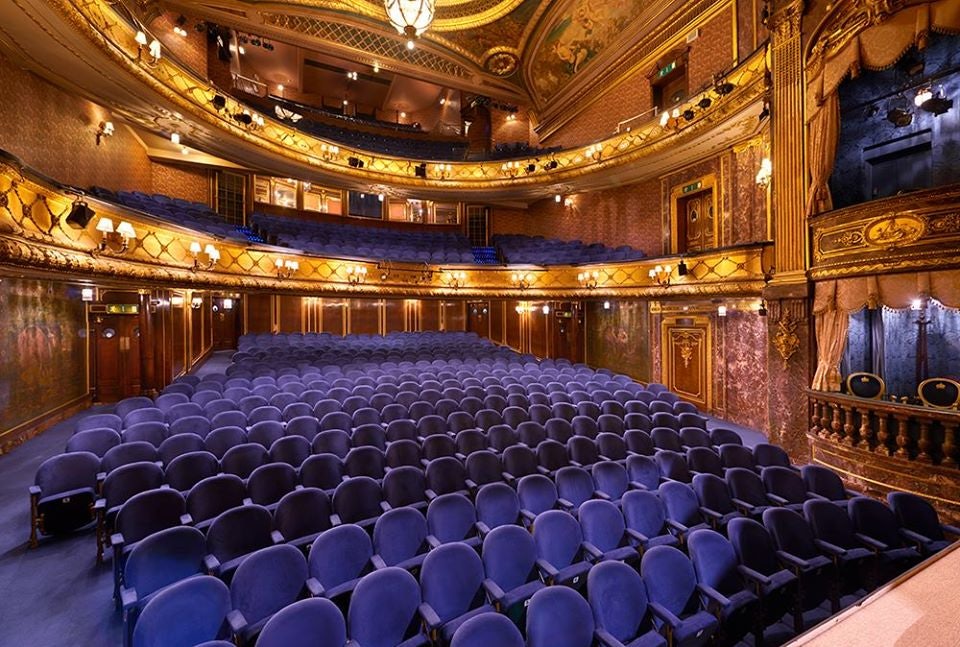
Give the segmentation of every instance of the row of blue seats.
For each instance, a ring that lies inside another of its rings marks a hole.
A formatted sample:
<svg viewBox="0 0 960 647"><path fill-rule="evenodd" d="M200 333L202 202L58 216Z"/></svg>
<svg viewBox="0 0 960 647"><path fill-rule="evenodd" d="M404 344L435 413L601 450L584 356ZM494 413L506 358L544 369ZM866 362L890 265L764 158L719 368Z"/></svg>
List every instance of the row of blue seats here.
<svg viewBox="0 0 960 647"><path fill-rule="evenodd" d="M600 243L586 244L579 240L569 241L517 234L497 234L490 239L506 263L513 264L531 264L540 265L573 264L624 261L641 259L645 257L644 252L626 245L610 248Z"/></svg>

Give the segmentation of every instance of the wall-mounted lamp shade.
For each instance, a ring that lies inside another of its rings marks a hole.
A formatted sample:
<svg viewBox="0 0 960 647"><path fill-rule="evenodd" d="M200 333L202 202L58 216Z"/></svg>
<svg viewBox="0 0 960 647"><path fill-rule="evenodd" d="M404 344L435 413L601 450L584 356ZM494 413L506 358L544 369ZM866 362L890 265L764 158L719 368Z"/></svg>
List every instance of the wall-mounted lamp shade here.
<svg viewBox="0 0 960 647"><path fill-rule="evenodd" d="M101 217L98 221L96 226L96 230L102 233L106 234L114 232L114 225L112 219L105 217Z"/></svg>

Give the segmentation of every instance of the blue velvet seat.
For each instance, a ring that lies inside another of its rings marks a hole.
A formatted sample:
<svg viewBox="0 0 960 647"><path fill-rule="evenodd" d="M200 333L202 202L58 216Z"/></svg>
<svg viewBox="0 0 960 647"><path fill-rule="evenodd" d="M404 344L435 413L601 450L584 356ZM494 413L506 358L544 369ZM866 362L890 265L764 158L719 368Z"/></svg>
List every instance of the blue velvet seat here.
<svg viewBox="0 0 960 647"><path fill-rule="evenodd" d="M763 514L763 524L772 538L777 550L777 555L783 565L791 571L799 580L800 594L802 609L807 610L817 607L826 599L830 599L832 612L839 610L839 592L837 584L836 569L833 561L818 548L811 528L801 515L784 508L769 508Z"/></svg>
<svg viewBox="0 0 960 647"><path fill-rule="evenodd" d="M659 487L661 481L659 468L656 462L650 456L642 455L632 455L627 458L626 466L631 487L644 490L652 491L656 491Z"/></svg>
<svg viewBox="0 0 960 647"><path fill-rule="evenodd" d="M873 551L866 543L857 537L852 521L845 508L837 506L831 501L819 499L805 501L803 508L803 514L814 533L816 546L832 559L839 575L843 593L852 593L862 588L869 590L877 584L878 575L877 568L878 562Z"/></svg>
<svg viewBox="0 0 960 647"><path fill-rule="evenodd" d="M226 616L230 609L230 594L225 584L216 578L208 576L198 576L175 583L160 591L143 608L134 627L132 639L132 647L192 647L200 643L227 636Z"/></svg>
<svg viewBox="0 0 960 647"><path fill-rule="evenodd" d="M357 524L362 527L372 527L377 517L391 507L382 500L382 493L380 485L372 478L365 476L357 476L345 480L335 489L332 500L336 518L334 525L341 523L352 524Z"/></svg>
<svg viewBox="0 0 960 647"><path fill-rule="evenodd" d="M537 552L537 564L543 580L550 585L559 584L581 588L585 585L586 575L591 566L583 544L582 532L576 519L569 514L559 510L549 510L538 515L533 523L533 535Z"/></svg>
<svg viewBox="0 0 960 647"><path fill-rule="evenodd" d="M186 498L186 509L196 527L204 530L220 514L232 508L242 505L246 496L246 488L243 480L234 475L226 474L220 474L202 480L191 489Z"/></svg>
<svg viewBox="0 0 960 647"><path fill-rule="evenodd" d="M536 593L530 600L526 623L527 647L590 647L593 641L594 627L593 615L589 605L579 593L566 587L549 587Z"/></svg>
<svg viewBox="0 0 960 647"><path fill-rule="evenodd" d="M899 532L900 528L893 511L880 501L860 496L850 500L848 506L849 514L858 538L863 542L876 554L880 561L880 578L885 581L893 578L919 563L922 558L919 549Z"/></svg>
<svg viewBox="0 0 960 647"><path fill-rule="evenodd" d="M229 578L232 573L249 554L273 544L272 526L273 522L270 512L264 507L250 504L225 511L215 518L207 531L207 554L205 562L208 571L225 579Z"/></svg>
<svg viewBox="0 0 960 647"><path fill-rule="evenodd" d="M329 600L312 598L297 602L276 613L265 625L257 641L258 647L343 647L346 643L346 628L344 619L339 609Z"/></svg>
<svg viewBox="0 0 960 647"><path fill-rule="evenodd" d="M625 493L621 501L621 507L626 527L626 532L636 544L643 550L659 545L676 546L680 544L677 539L669 530L666 519L666 513L663 502L653 491L635 490Z"/></svg>
<svg viewBox="0 0 960 647"><path fill-rule="evenodd" d="M738 642L748 633L753 633L756 644L762 644L764 628L759 597L751 591L740 572L738 560L734 548L724 536L714 530L698 530L691 533L688 543L688 551L695 570L702 605L716 615L720 622L718 636L720 644L730 644Z"/></svg>
<svg viewBox="0 0 960 647"><path fill-rule="evenodd" d="M887 497L889 506L893 511L900 526L900 533L909 541L914 542L927 556L944 549L951 543L947 536L960 537L960 528L950 525L942 524L935 509L926 501L918 496L902 492L891 492Z"/></svg>
<svg viewBox="0 0 960 647"><path fill-rule="evenodd" d="M731 519L741 516L731 496L726 483L724 479L716 475L708 473L703 473L695 475L692 485L700 505L700 511L708 520L711 526L716 530L723 531Z"/></svg>
<svg viewBox="0 0 960 647"><path fill-rule="evenodd" d="M481 553L486 577L483 584L488 596L498 611L518 617L522 615L522 604L545 585L540 581L536 563L536 549L534 541L529 532L520 527L507 525L492 530L484 539Z"/></svg>
<svg viewBox="0 0 960 647"><path fill-rule="evenodd" d="M580 505L594 497L596 489L593 479L589 472L580 467L569 466L558 469L555 479L559 496L558 501L562 508L570 512L574 513L579 509Z"/></svg>
<svg viewBox="0 0 960 647"><path fill-rule="evenodd" d="M752 590L760 599L765 626L769 626L782 618L788 612L792 612L794 619L794 628L798 633L802 627L802 616L799 595L799 580L794 574L783 568L778 558L771 538L765 528L757 521L747 518L732 519L728 526L727 532L740 564L738 571L752 584Z"/></svg>
<svg viewBox="0 0 960 647"><path fill-rule="evenodd" d="M601 647L666 647L667 641L653 627L649 611L645 584L635 569L621 562L606 562L594 566L588 575L587 592L595 623L595 638Z"/></svg>
<svg viewBox="0 0 960 647"><path fill-rule="evenodd" d="M761 520L764 512L772 506L772 502L768 499L766 490L760 476L753 470L741 467L731 467L727 469L725 478L734 504L745 514L756 520Z"/></svg>
<svg viewBox="0 0 960 647"><path fill-rule="evenodd" d="M524 647L525 643L519 630L508 618L496 613L482 613L467 620L460 626L454 634L451 643L451 647L486 647L492 645L499 647Z"/></svg>
<svg viewBox="0 0 960 647"><path fill-rule="evenodd" d="M277 545L261 549L251 554L240 564L233 576L230 586L232 609L226 617L236 641L241 645L251 643L272 615L296 601L300 596L307 578L307 562L302 552L293 546Z"/></svg>
<svg viewBox="0 0 960 647"><path fill-rule="evenodd" d="M431 641L441 644L448 644L456 630L467 620L482 613L494 611L493 607L486 603L482 583L484 578L483 565L475 550L462 543L453 543L440 546L430 552L424 561L420 580L423 601L418 609Z"/></svg>
<svg viewBox="0 0 960 647"><path fill-rule="evenodd" d="M386 512L377 519L373 532L373 545L374 553L371 559L374 567L378 569L395 566L409 571L418 572L429 546L427 542L427 521L421 513L411 507L400 507Z"/></svg>
<svg viewBox="0 0 960 647"><path fill-rule="evenodd" d="M305 584L313 597L324 597L341 603L349 599L361 577L372 570L373 545L369 535L357 525L347 524L329 529L317 537L311 547L309 554L309 578Z"/></svg>
<svg viewBox="0 0 960 647"><path fill-rule="evenodd" d="M518 524L520 520L520 502L516 491L511 487L503 483L490 483L481 487L476 494L475 502L477 517L477 528L481 537L500 526Z"/></svg>
<svg viewBox="0 0 960 647"><path fill-rule="evenodd" d="M654 624L666 637L671 647L697 647L710 641L718 627L717 618L702 607L696 588L697 584L693 566L685 555L675 548L667 546L657 546L645 551L641 563L641 574L646 585L650 605L654 618Z"/></svg>
<svg viewBox="0 0 960 647"><path fill-rule="evenodd" d="M517 486L518 497L521 505L521 515L526 525L531 527L536 517L542 512L556 508L558 504L558 493L554 482L545 476L538 474L525 476L518 481Z"/></svg>
<svg viewBox="0 0 960 647"><path fill-rule="evenodd" d="M281 498L274 511L274 531L279 534L281 541L300 547L312 544L318 535L332 527L331 519L332 508L328 494L319 488L305 487L288 493Z"/></svg>
<svg viewBox="0 0 960 647"><path fill-rule="evenodd" d="M665 506L667 523L671 530L680 540L681 544L685 543L690 533L699 529L708 528L707 519L701 510L697 496L689 484L672 481L668 481L658 489Z"/></svg>
<svg viewBox="0 0 960 647"><path fill-rule="evenodd" d="M350 647L414 647L427 644L427 638L420 630L417 611L421 601L420 587L414 577L401 568L387 566L363 577L355 588L348 611L347 620Z"/></svg>
<svg viewBox="0 0 960 647"><path fill-rule="evenodd" d="M432 548L451 542L463 542L473 547L479 547L481 540L478 534L476 511L473 504L466 496L458 493L443 494L432 500L427 509L426 518L428 530L427 541Z"/></svg>
<svg viewBox="0 0 960 647"><path fill-rule="evenodd" d="M615 504L600 499L584 502L579 511L579 519L584 541L584 550L596 561L622 561L634 564L639 564L640 555L627 533L623 516Z"/></svg>
<svg viewBox="0 0 960 647"><path fill-rule="evenodd" d="M335 490L343 480L344 472L343 460L335 454L331 453L322 453L309 456L299 467L299 481L305 487L314 487L325 491L331 497Z"/></svg>
<svg viewBox="0 0 960 647"><path fill-rule="evenodd" d="M29 488L31 513L31 541L35 544L37 533L52 535L71 532L92 523L96 519L93 507L96 498L97 482L100 460L95 453L87 452L73 452L52 457L44 461L37 470L35 484Z"/></svg>

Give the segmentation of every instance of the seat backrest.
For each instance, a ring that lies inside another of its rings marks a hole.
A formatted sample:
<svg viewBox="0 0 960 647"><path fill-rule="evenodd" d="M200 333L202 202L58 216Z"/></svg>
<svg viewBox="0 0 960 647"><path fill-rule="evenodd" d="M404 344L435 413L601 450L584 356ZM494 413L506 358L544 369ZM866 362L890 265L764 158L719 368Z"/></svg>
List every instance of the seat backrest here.
<svg viewBox="0 0 960 647"><path fill-rule="evenodd" d="M533 538L529 532L519 526L504 525L494 529L484 537L482 551L482 559L486 576L491 579L506 593L528 582L535 572L536 550Z"/></svg>
<svg viewBox="0 0 960 647"><path fill-rule="evenodd" d="M394 567L388 567L373 572L363 577L357 585L351 598L347 616L350 639L365 647L391 647L402 643L421 602L420 587L410 572Z"/></svg>
<svg viewBox="0 0 960 647"><path fill-rule="evenodd" d="M343 522L349 524L377 517L381 511L380 503L382 499L382 494L380 486L374 479L366 476L356 476L348 479L336 487L333 497L334 510L340 517Z"/></svg>
<svg viewBox="0 0 960 647"><path fill-rule="evenodd" d="M614 500L618 500L629 487L629 478L626 469L618 463L610 461L602 461L593 465L591 472L597 490L608 495Z"/></svg>
<svg viewBox="0 0 960 647"><path fill-rule="evenodd" d="M528 608L526 624L527 642L528 647L555 647L559 645L566 647L589 647L593 644L594 622L593 615L589 605L580 594L571 588L562 586L554 586L540 590L531 598Z"/></svg>
<svg viewBox="0 0 960 647"><path fill-rule="evenodd" d="M470 618L457 628L451 640L450 647L486 647L494 645L498 647L525 647L523 636L511 620L502 614L487 612Z"/></svg>
<svg viewBox="0 0 960 647"><path fill-rule="evenodd" d="M712 587L723 595L730 597L744 590L743 580L739 574L737 556L731 543L721 534L713 530L699 529L690 534L687 545L690 558L693 564L696 576L699 583Z"/></svg>
<svg viewBox="0 0 960 647"><path fill-rule="evenodd" d="M594 480L587 471L582 468L571 466L567 466L557 471L556 478L557 489L560 497L572 503L575 508L580 506L584 502L592 498L595 488Z"/></svg>
<svg viewBox="0 0 960 647"><path fill-rule="evenodd" d="M281 498L274 513L274 526L287 541L294 540L327 530L331 527L330 517L332 509L329 497L322 489L311 487L305 487L288 493Z"/></svg>
<svg viewBox="0 0 960 647"><path fill-rule="evenodd" d="M231 607L230 593L225 584L215 577L205 575L186 579L171 585L159 593L147 603L138 618L133 630L132 647L167 647L171 645L194 645L218 638L223 632L226 616Z"/></svg>
<svg viewBox="0 0 960 647"><path fill-rule="evenodd" d="M735 550L740 563L764 575L768 576L781 570L781 566L777 557L773 541L768 532L760 522L744 517L739 517L730 520L727 526L727 534Z"/></svg>
<svg viewBox="0 0 960 647"><path fill-rule="evenodd" d="M900 525L904 528L917 533L932 540L943 540L944 536L940 520L936 511L927 501L918 496L903 492L890 492L887 497L888 503L893 511Z"/></svg>
<svg viewBox="0 0 960 647"><path fill-rule="evenodd" d="M450 543L439 547L429 552L424 560L420 578L423 601L429 603L436 612L442 622L446 622L462 614L471 608L480 588L484 575L482 562L476 551L463 543Z"/></svg>
<svg viewBox="0 0 960 647"><path fill-rule="evenodd" d="M207 532L207 548L209 553L215 556L223 563L272 544L271 534L273 522L270 512L265 508L256 504L241 506L227 510L215 518Z"/></svg>
<svg viewBox="0 0 960 647"><path fill-rule="evenodd" d="M728 468L726 475L726 481L733 497L741 500L751 505L769 505L769 501L766 496L766 489L759 475L752 470L739 467Z"/></svg>
<svg viewBox="0 0 960 647"><path fill-rule="evenodd" d="M641 575L645 583L650 602L657 603L663 606L669 611L682 619L694 593L696 585L696 579L693 567L688 558L678 549L668 546L655 546L645 552L641 561Z"/></svg>
<svg viewBox="0 0 960 647"><path fill-rule="evenodd" d="M481 487L475 496L477 519L491 529L504 525L508 525L516 523L519 516L520 504L516 490L504 483L490 483Z"/></svg>
<svg viewBox="0 0 960 647"><path fill-rule="evenodd" d="M805 502L803 506L803 513L815 536L821 540L846 549L861 546L855 535L853 523L845 508L830 501L819 499L812 499Z"/></svg>
<svg viewBox="0 0 960 647"><path fill-rule="evenodd" d="M141 599L164 587L191 576L205 572L204 559L206 552L205 538L202 532L194 528L186 526L175 526L155 533L143 539L131 550L124 564L123 577L124 587L137 591L137 596Z"/></svg>
<svg viewBox="0 0 960 647"><path fill-rule="evenodd" d="M626 526L648 537L654 537L662 534L665 522L666 513L662 500L652 491L632 490L624 494L621 501L624 519Z"/></svg>
<svg viewBox="0 0 960 647"><path fill-rule="evenodd" d="M763 512L763 523L778 549L793 554L805 560L821 554L815 544L812 529L802 516L785 508L769 508Z"/></svg>
<svg viewBox="0 0 960 647"><path fill-rule="evenodd" d="M549 510L538 514L535 520L533 535L537 551L538 558L544 559L559 570L571 565L576 559L581 550L582 532L579 525L573 516L565 512L557 510Z"/></svg>
<svg viewBox="0 0 960 647"><path fill-rule="evenodd" d="M623 644L627 644L638 635L647 614L648 603L645 585L639 574L630 566L622 562L606 561L594 566L588 575L587 586L588 598L597 628L607 631Z"/></svg>
<svg viewBox="0 0 960 647"><path fill-rule="evenodd" d="M335 454L327 453L313 455L307 458L300 467L300 482L305 487L312 487L324 490L335 490L342 481L344 472L343 461Z"/></svg>
<svg viewBox="0 0 960 647"><path fill-rule="evenodd" d="M832 470L824 466L809 464L801 467L801 473L806 489L811 492L827 498L833 501L839 501L846 498L846 492L840 477Z"/></svg>
<svg viewBox="0 0 960 647"><path fill-rule="evenodd" d="M426 480L422 470L412 466L402 466L391 469L384 477L382 486L384 499L393 507L397 507L415 504L426 500Z"/></svg>
<svg viewBox="0 0 960 647"><path fill-rule="evenodd" d="M800 475L788 468L779 466L764 467L761 475L764 485L769 493L782 497L790 503L803 503L807 497L806 485Z"/></svg>
<svg viewBox="0 0 960 647"><path fill-rule="evenodd" d="M122 534L125 544L132 544L156 532L179 525L185 510L185 503L181 494L175 490L164 488L142 492L133 496L122 505L118 513L115 525L116 531Z"/></svg>
<svg viewBox="0 0 960 647"><path fill-rule="evenodd" d="M667 518L687 526L695 525L703 522L703 517L699 509L699 502L695 493L689 485L676 482L665 482L659 489L660 495L664 502Z"/></svg>
<svg viewBox="0 0 960 647"><path fill-rule="evenodd" d="M463 540L473 532L477 520L475 507L466 496L456 493L440 495L429 504L426 516L428 532L442 543L454 542Z"/></svg>
<svg viewBox="0 0 960 647"><path fill-rule="evenodd" d="M790 467L790 463L788 455L781 447L767 443L759 443L753 447L753 454L757 465L766 467L771 466Z"/></svg>
<svg viewBox="0 0 960 647"><path fill-rule="evenodd" d="M715 474L704 473L696 475L693 479L693 488L701 506L722 514L727 514L737 511L729 492L726 481Z"/></svg>
<svg viewBox="0 0 960 647"><path fill-rule="evenodd" d="M302 552L294 546L280 544L263 548L249 555L238 567L232 577L230 588L233 609L241 612L248 623L254 624L274 614L297 600L304 586L308 574L307 561Z"/></svg>
<svg viewBox="0 0 960 647"><path fill-rule="evenodd" d="M342 647L346 642L346 628L342 614L332 601L321 598L309 598L292 604L277 612L265 625L257 641L258 647L287 647L296 644L306 636L312 637L311 647Z"/></svg>
<svg viewBox="0 0 960 647"><path fill-rule="evenodd" d="M558 493L554 482L545 476L538 474L531 474L520 479L517 485L517 490L522 509L537 515L544 511L553 509L557 503Z"/></svg>
<svg viewBox="0 0 960 647"><path fill-rule="evenodd" d="M297 473L294 467L286 463L268 463L257 468L253 471L247 481L248 495L253 502L260 505L268 506L277 503L286 494L294 490L297 484Z"/></svg>
<svg viewBox="0 0 960 647"><path fill-rule="evenodd" d="M423 547L428 533L426 520L421 513L411 507L399 507L386 512L378 518L375 524L373 534L373 544L375 553L381 556L388 566L395 565L418 554Z"/></svg>
<svg viewBox="0 0 960 647"><path fill-rule="evenodd" d="M592 500L584 503L579 510L579 519L584 539L605 552L620 546L625 534L625 525L623 517L619 509L612 502L600 500Z"/></svg>
<svg viewBox="0 0 960 647"><path fill-rule="evenodd" d="M899 534L899 527L895 513L882 502L868 497L857 496L851 499L848 504L849 515L857 532L867 535L880 541L891 548L899 547L904 544Z"/></svg>
<svg viewBox="0 0 960 647"><path fill-rule="evenodd" d="M369 534L358 526L348 523L330 529L318 536L309 551L309 575L317 579L326 590L359 577L368 565L373 554L373 547Z"/></svg>
<svg viewBox="0 0 960 647"><path fill-rule="evenodd" d="M227 474L219 474L202 480L194 486L188 494L186 500L187 511L196 523L214 518L228 509L242 505L243 501L246 496L246 489L243 481L235 475Z"/></svg>

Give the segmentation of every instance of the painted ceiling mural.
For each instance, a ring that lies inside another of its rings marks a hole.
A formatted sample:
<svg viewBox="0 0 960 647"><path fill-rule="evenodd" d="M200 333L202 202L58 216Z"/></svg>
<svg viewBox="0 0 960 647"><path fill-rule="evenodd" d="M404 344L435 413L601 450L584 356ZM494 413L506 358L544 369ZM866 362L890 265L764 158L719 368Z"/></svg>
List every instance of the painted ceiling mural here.
<svg viewBox="0 0 960 647"><path fill-rule="evenodd" d="M545 36L533 53L529 68L529 78L532 85L531 89L542 101L551 98L588 65L592 60L609 47L644 10L647 4L634 0L575 0L566 10L554 18L547 30Z"/></svg>

